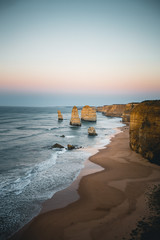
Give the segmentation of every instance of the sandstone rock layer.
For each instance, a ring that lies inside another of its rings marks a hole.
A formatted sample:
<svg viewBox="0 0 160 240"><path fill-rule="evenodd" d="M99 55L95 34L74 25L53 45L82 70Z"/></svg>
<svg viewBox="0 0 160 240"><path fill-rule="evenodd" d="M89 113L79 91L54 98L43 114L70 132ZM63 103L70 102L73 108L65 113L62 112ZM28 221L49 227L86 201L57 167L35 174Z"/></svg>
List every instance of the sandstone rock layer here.
<svg viewBox="0 0 160 240"><path fill-rule="evenodd" d="M97 119L96 113L96 109L91 107L87 105L83 107L81 113L81 120L86 121L88 121L95 122Z"/></svg>
<svg viewBox="0 0 160 240"><path fill-rule="evenodd" d="M63 117L60 110L57 111L58 115L58 120L63 120Z"/></svg>
<svg viewBox="0 0 160 240"><path fill-rule="evenodd" d="M126 105L124 111L122 115L122 122L130 122L130 114L131 112L134 108L135 107L140 103L129 103L127 104Z"/></svg>
<svg viewBox="0 0 160 240"><path fill-rule="evenodd" d="M78 110L76 106L74 106L72 110L71 118L70 123L70 125L77 126L81 126L81 122L79 117Z"/></svg>
<svg viewBox="0 0 160 240"><path fill-rule="evenodd" d="M131 149L139 153L144 157L148 159L152 162L156 162L156 163L160 164L160 100L154 101L146 101L141 103L133 109L130 115L130 145Z"/></svg>
<svg viewBox="0 0 160 240"><path fill-rule="evenodd" d="M91 136L96 136L97 134L94 127L89 127L88 130L88 135Z"/></svg>
<svg viewBox="0 0 160 240"><path fill-rule="evenodd" d="M112 117L122 117L122 115L124 111L126 105L124 104L115 104L111 105L105 106L104 114L107 116Z"/></svg>

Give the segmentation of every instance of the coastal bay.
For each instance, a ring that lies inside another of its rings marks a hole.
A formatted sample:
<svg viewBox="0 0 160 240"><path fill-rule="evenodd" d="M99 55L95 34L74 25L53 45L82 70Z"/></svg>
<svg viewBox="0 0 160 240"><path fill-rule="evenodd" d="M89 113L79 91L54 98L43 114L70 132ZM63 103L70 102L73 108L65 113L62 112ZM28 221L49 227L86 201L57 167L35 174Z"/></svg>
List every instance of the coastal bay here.
<svg viewBox="0 0 160 240"><path fill-rule="evenodd" d="M131 239L130 235L133 229L136 228L138 221L149 215L149 211L146 199L146 194L151 186L160 182L160 166L151 163L140 155L132 151L129 146L129 132L128 127L123 127L122 132L116 135L105 149L101 149L98 153L89 158L90 161L101 166L104 170L88 175L81 178L78 188L79 199L76 200L68 205L64 207L50 211L45 211L32 220L31 223L14 236L12 239L53 239L57 240L64 239L111 239ZM73 192L70 190L70 195L72 199ZM59 198L63 197L60 193Z"/></svg>

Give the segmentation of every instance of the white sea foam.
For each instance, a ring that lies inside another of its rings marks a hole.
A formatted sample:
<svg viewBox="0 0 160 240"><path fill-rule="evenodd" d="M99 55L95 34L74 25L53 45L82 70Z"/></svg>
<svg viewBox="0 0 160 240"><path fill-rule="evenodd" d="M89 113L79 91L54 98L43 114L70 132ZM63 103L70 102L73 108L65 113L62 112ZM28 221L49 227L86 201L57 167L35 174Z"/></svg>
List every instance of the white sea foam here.
<svg viewBox="0 0 160 240"><path fill-rule="evenodd" d="M70 136L64 136L67 138L74 138L76 137L72 135Z"/></svg>
<svg viewBox="0 0 160 240"><path fill-rule="evenodd" d="M65 188L71 184L78 175L83 166L84 161L94 152L89 152L85 150L88 148L96 150L109 143L111 135L114 134L113 128L122 126L118 119L109 119L100 114L97 114L97 121L94 125L98 134L98 136L91 138L88 137L88 127L93 125L92 123L82 124L82 128L74 127L70 127L69 122L71 109L65 108L67 112L64 117L65 121L58 123L57 118L57 109L54 109L54 115L50 108L47 113L45 108L44 113L40 110L36 108L35 114L33 110L24 116L23 110L21 114L15 114L15 123L9 124L3 124L2 129L10 129L10 136L5 135L0 138L0 155L2 157L0 164L1 169L0 180L0 218L2 219L2 223L0 226L0 231L3 235L5 239L12 233L18 230L17 226L21 227L40 211L41 203L45 200L53 196L53 194ZM60 150L47 148L44 146L51 146L56 142L64 146L68 145L68 140L70 144L81 146L84 148L70 151L64 149ZM66 137L64 138L60 138L63 133ZM25 129L25 131L19 131Z"/></svg>

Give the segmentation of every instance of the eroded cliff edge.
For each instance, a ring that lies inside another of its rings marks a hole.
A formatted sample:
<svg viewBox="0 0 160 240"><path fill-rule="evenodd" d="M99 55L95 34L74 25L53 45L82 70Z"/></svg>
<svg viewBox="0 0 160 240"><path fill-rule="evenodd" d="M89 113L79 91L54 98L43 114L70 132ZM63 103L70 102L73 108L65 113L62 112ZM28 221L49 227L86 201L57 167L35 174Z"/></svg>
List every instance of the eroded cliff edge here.
<svg viewBox="0 0 160 240"><path fill-rule="evenodd" d="M105 116L112 117L122 117L122 115L125 109L126 104L115 104L111 105L106 105L102 107L97 107L97 112L102 112Z"/></svg>
<svg viewBox="0 0 160 240"><path fill-rule="evenodd" d="M160 164L160 100L156 100L152 101L145 101L141 103L133 109L130 115L130 145L131 149L139 153L144 157L155 163Z"/></svg>

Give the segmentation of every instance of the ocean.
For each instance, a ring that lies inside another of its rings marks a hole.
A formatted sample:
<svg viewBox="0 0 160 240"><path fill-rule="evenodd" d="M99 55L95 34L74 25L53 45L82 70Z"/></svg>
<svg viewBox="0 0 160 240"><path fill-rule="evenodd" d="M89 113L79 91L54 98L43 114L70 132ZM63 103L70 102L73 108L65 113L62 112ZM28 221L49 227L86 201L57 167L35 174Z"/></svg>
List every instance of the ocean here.
<svg viewBox="0 0 160 240"><path fill-rule="evenodd" d="M42 203L53 196L56 192L66 188L74 181L84 166L84 162L92 153L91 149L97 149L101 148L105 145L109 144L111 137L117 132L117 128L123 126L119 118L109 118L97 112L97 122L82 122L82 127L74 127L69 125L71 115L72 107L0 107L0 239L6 239L21 228L40 212ZM88 137L88 127L94 126L98 135L94 137ZM72 144L83 148L72 150L66 150L67 144ZM51 149L51 145L58 143L66 147L63 149ZM63 114L64 120L60 122L58 120L57 109ZM65 135L65 137L60 136Z"/></svg>

